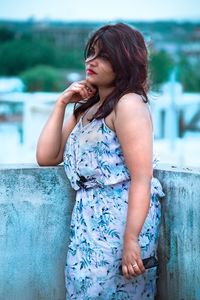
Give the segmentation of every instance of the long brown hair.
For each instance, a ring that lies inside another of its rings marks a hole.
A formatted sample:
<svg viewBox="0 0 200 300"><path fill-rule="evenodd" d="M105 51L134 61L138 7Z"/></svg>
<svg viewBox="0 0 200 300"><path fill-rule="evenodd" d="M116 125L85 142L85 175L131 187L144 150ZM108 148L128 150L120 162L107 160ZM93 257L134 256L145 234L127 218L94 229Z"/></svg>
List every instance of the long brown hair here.
<svg viewBox="0 0 200 300"><path fill-rule="evenodd" d="M85 60L90 54L91 49L98 41L99 52L106 55L116 75L114 83L115 88L106 98L93 117L97 119L104 118L114 109L117 103L122 96L128 93L134 92L140 95L145 103L149 102L147 95L148 87L148 54L144 39L141 33L137 30L123 23L119 23L115 25L107 25L102 27L95 32L88 41L85 50ZM99 96L98 91L94 96L87 100L75 104L74 109L74 114L77 119L78 114L85 111L99 101ZM78 107L75 106L78 104Z"/></svg>

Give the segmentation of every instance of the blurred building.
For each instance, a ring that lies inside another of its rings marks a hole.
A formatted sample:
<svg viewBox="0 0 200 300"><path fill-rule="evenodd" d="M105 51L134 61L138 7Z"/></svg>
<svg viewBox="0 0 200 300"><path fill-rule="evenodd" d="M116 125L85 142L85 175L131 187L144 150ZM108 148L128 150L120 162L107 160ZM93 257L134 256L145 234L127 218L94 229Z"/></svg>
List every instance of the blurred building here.
<svg viewBox="0 0 200 300"><path fill-rule="evenodd" d="M16 77L0 77L0 93L17 92L23 92L25 88L25 86L23 82L20 78Z"/></svg>

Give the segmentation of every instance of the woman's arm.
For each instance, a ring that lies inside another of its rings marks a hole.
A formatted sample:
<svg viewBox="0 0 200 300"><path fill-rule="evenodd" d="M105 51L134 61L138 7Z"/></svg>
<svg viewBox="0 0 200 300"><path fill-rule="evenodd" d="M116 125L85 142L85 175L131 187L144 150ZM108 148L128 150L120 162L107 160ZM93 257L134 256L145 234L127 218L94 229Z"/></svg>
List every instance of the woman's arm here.
<svg viewBox="0 0 200 300"><path fill-rule="evenodd" d="M42 166L53 165L57 165L63 161L63 153L65 144L68 137L75 125L76 125L77 121L73 115L69 118L63 126L64 117L66 106L70 103L74 102L91 97L96 91L86 80L74 83L67 88L60 96L56 102L54 109L43 129L39 138L37 146L36 157L38 164Z"/></svg>
<svg viewBox="0 0 200 300"><path fill-rule="evenodd" d="M36 157L37 161L40 166L53 165L57 165L62 162L63 158L63 154L65 143L70 133L76 124L76 120L74 116L75 115L71 115L63 126L64 115L65 111L65 106L58 103L56 104L53 111L43 129L39 138L37 146Z"/></svg>
<svg viewBox="0 0 200 300"><path fill-rule="evenodd" d="M124 157L131 176L131 180L128 198L128 208L125 232L124 235L124 248L122 266L122 270L125 277L130 278L131 275L138 275L144 272L144 268L141 260L140 249L138 242L138 237L148 213L150 201L150 192L151 180L153 173L152 163L153 149L153 139L151 118L148 106L144 103L139 95L131 93L126 95L121 98L117 105L114 123L115 129L123 151ZM132 264L137 263L138 267L133 269Z"/></svg>

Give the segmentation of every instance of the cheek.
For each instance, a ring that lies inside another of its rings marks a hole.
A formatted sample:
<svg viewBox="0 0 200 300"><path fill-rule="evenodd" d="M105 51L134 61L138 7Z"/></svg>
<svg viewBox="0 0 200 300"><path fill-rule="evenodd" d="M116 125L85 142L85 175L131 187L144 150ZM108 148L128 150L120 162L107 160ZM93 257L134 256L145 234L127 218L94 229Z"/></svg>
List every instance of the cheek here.
<svg viewBox="0 0 200 300"><path fill-rule="evenodd" d="M116 75L112 70L110 73L110 77L111 81L114 81L116 77Z"/></svg>
<svg viewBox="0 0 200 300"><path fill-rule="evenodd" d="M115 79L116 75L113 71L114 70L110 67L106 67L102 68L102 69L106 77L107 76L111 78L109 79Z"/></svg>

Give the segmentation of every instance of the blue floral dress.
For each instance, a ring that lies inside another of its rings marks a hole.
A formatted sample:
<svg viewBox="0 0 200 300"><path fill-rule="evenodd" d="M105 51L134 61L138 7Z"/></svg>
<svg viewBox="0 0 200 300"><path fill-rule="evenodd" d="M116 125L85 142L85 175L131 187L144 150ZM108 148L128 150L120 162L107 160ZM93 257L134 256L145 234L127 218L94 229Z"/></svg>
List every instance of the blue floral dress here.
<svg viewBox="0 0 200 300"><path fill-rule="evenodd" d="M65 170L73 188L77 191L76 196L76 200L71 219L70 240L65 271L66 289L66 299L75 300L139 300L154 299L156 288L156 267L148 270L142 275L128 279L123 276L120 271L122 257L123 243L123 236L125 227L128 201L128 193L130 182L130 175L127 167L125 163L121 147L118 139L116 133L107 126L104 119L98 120L95 119L83 127L82 116L71 133L66 143L64 151L64 164ZM164 196L160 183L157 178L153 178L151 186L151 201L148 215L139 236L139 243L141 247L142 258L146 258L156 253L159 229L160 217L160 205L159 198Z"/></svg>

